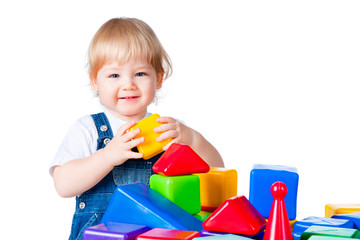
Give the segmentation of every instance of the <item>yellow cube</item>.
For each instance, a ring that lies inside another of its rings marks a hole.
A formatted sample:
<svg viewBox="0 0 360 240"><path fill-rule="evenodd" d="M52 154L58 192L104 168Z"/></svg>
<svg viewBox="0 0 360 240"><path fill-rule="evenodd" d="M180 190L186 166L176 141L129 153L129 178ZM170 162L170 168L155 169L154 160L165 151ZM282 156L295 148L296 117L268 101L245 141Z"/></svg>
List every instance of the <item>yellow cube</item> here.
<svg viewBox="0 0 360 240"><path fill-rule="evenodd" d="M332 217L333 215L340 214L344 214L356 212L360 212L360 204L326 204L325 207L325 217L328 218Z"/></svg>
<svg viewBox="0 0 360 240"><path fill-rule="evenodd" d="M208 173L196 174L200 179L200 189L201 209L204 211L212 212L218 207L226 200L232 197L237 196L237 171L234 169L230 169L214 167L210 167L210 171Z"/></svg>
<svg viewBox="0 0 360 240"><path fill-rule="evenodd" d="M157 127L161 125L161 123L159 123L155 120L159 117L160 117L158 114L154 114L142 120L137 123L131 128L129 129L130 131L139 128L141 129L141 131L137 136L137 138L144 137L145 141L137 146L139 152L144 153L143 158L145 159L149 159L154 156L155 156L160 153L163 152L163 147L171 141L171 139L166 140L161 142L157 142L156 139L158 137L162 134L160 133L155 133L154 130Z"/></svg>

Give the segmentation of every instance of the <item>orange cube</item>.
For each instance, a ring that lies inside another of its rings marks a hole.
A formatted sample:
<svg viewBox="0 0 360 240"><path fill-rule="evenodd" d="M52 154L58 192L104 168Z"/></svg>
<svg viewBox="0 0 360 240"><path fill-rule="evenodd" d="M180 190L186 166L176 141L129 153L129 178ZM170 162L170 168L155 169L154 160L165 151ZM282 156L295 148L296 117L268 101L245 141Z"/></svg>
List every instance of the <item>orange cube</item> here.
<svg viewBox="0 0 360 240"><path fill-rule="evenodd" d="M203 211L212 212L218 207L226 200L232 197L237 196L237 171L234 169L230 169L214 167L210 167L210 171L207 173L196 174L200 179L200 188L201 208Z"/></svg>

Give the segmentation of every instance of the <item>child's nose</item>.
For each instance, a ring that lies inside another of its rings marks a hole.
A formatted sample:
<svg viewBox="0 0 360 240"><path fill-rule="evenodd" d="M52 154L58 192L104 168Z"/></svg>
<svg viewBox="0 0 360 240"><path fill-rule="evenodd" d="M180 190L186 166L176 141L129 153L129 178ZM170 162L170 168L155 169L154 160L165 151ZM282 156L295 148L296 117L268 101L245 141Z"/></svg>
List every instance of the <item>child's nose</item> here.
<svg viewBox="0 0 360 240"><path fill-rule="evenodd" d="M131 90L135 88L135 83L133 78L129 77L128 77L124 79L122 86L123 90Z"/></svg>

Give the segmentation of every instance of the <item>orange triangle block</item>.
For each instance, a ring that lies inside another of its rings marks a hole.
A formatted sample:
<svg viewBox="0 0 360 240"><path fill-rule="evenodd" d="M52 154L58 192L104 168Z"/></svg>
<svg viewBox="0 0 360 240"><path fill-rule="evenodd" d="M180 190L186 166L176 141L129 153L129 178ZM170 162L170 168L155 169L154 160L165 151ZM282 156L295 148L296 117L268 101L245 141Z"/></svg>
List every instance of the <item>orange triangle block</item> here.
<svg viewBox="0 0 360 240"><path fill-rule="evenodd" d="M174 142L165 152L153 166L153 172L168 176L188 175L198 173L207 173L210 169L209 165L191 148L187 145L179 144Z"/></svg>
<svg viewBox="0 0 360 240"><path fill-rule="evenodd" d="M221 232L244 235L249 236L253 236L265 229L266 225L266 220L262 216L248 200L245 196L237 196L227 200L214 211L203 223L203 228L208 231Z"/></svg>

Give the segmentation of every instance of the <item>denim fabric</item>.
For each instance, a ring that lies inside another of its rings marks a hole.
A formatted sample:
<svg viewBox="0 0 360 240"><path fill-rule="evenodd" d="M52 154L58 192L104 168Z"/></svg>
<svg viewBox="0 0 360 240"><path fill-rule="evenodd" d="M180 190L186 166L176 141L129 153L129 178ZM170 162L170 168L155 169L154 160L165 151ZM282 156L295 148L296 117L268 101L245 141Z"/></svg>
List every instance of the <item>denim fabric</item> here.
<svg viewBox="0 0 360 240"><path fill-rule="evenodd" d="M83 231L88 227L99 224L117 186L120 185L127 184L140 181L149 186L149 177L153 174L152 167L161 155L160 154L148 160L140 159L130 159L120 166L116 166L113 170L96 185L87 191L76 197L76 209L73 218L71 233L69 239L70 240L78 240L82 239ZM113 134L108 119L104 113L98 113L91 116L93 119L99 134L97 150L105 147L107 141L113 139Z"/></svg>

